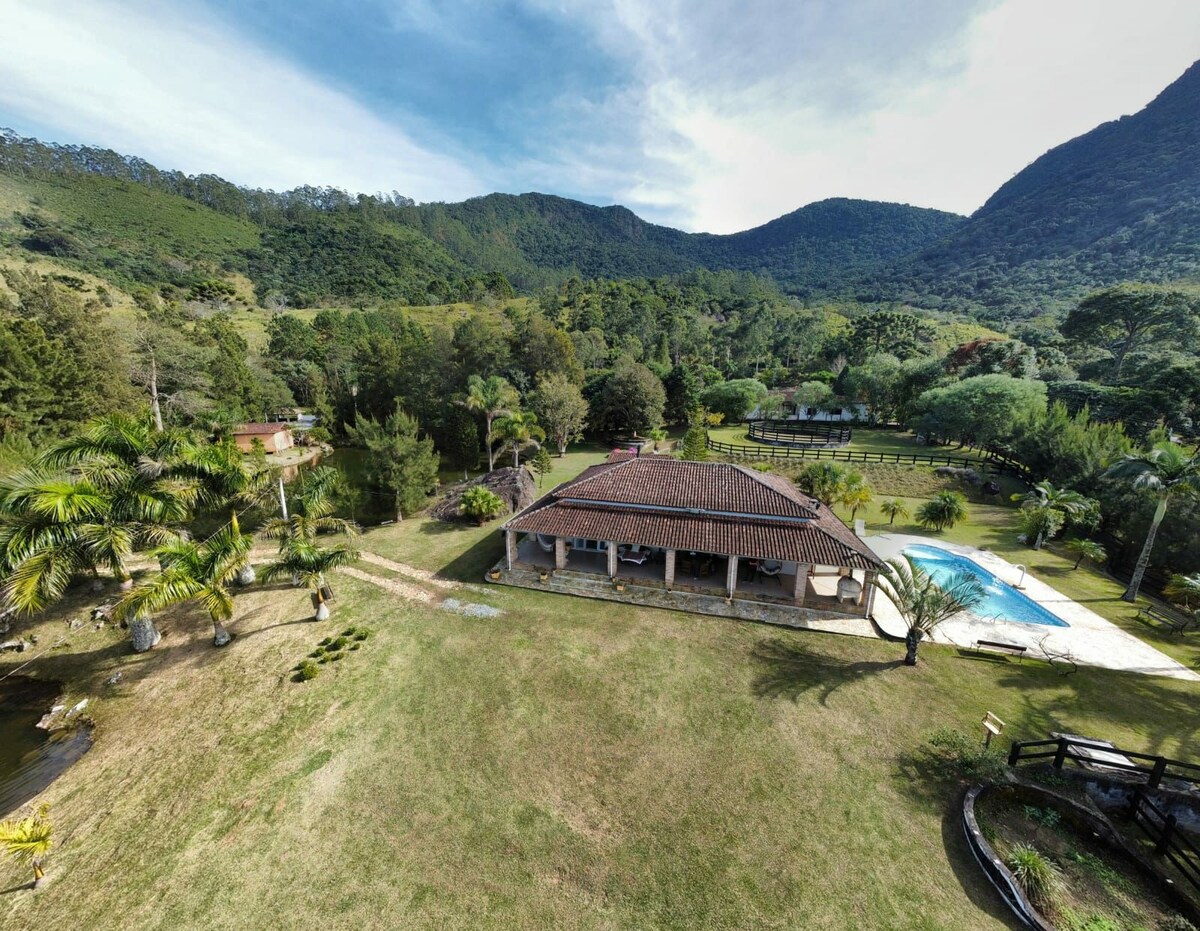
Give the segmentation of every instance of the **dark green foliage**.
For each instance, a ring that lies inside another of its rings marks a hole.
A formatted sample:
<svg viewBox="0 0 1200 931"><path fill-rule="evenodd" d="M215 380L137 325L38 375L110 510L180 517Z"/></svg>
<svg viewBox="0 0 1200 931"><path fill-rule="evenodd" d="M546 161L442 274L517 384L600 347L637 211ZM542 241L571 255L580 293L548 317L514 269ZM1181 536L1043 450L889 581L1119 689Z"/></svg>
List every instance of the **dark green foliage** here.
<svg viewBox="0 0 1200 931"><path fill-rule="evenodd" d="M319 664L310 659L306 659L299 664L296 668L294 677L294 681L301 682L312 680L319 674Z"/></svg>
<svg viewBox="0 0 1200 931"><path fill-rule="evenodd" d="M665 405L665 393L658 377L646 366L624 359L605 379L592 404L589 419L594 428L612 434L625 434L644 435L661 424Z"/></svg>
<svg viewBox="0 0 1200 931"><path fill-rule="evenodd" d="M985 748L981 739L951 728L941 728L930 735L928 743L946 775L957 777L969 781L982 781L993 782L1006 780L1008 773L1004 752L997 747Z"/></svg>
<svg viewBox="0 0 1200 931"><path fill-rule="evenodd" d="M736 423L748 417L767 395L767 387L755 379L746 378L723 382L704 389L700 394L700 403L710 412L723 414L726 423Z"/></svg>
<svg viewBox="0 0 1200 931"><path fill-rule="evenodd" d="M352 439L366 447L368 454L368 475L374 487L391 495L395 501L396 519L400 520L422 508L437 483L439 460L432 439L419 436L419 426L416 420L398 407L382 424L371 418L366 418L347 428Z"/></svg>
<svg viewBox="0 0 1200 931"><path fill-rule="evenodd" d="M467 471L475 468L478 464L482 448L477 422L469 412L459 405L452 405L447 408L443 423L444 437L439 447L445 456L448 464L457 469Z"/></svg>

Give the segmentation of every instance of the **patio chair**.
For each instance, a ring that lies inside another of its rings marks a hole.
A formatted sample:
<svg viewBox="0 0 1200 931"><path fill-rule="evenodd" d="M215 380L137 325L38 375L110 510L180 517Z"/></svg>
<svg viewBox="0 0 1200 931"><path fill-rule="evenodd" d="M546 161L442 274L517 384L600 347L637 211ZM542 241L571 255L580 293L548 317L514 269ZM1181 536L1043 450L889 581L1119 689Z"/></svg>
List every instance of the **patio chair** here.
<svg viewBox="0 0 1200 931"><path fill-rule="evenodd" d="M837 600L840 602L848 601L857 603L862 593L862 583L850 576L840 577L837 586Z"/></svg>
<svg viewBox="0 0 1200 931"><path fill-rule="evenodd" d="M775 561L765 561L759 565L758 572L763 576L775 579L782 587L782 582L781 575L783 567L782 563Z"/></svg>
<svg viewBox="0 0 1200 931"><path fill-rule="evenodd" d="M633 564L640 565L644 564L650 557L650 550L637 545L618 548L618 557L620 561Z"/></svg>

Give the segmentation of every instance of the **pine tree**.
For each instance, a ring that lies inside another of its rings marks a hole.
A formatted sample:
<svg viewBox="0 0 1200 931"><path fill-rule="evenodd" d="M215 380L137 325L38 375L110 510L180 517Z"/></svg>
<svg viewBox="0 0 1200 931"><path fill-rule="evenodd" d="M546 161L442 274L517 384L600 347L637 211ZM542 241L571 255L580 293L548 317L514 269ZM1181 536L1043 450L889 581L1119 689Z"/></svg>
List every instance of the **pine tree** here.
<svg viewBox="0 0 1200 931"><path fill-rule="evenodd" d="M707 461L709 457L707 446L707 433L703 425L695 422L687 431L684 436L680 448L680 458L690 461Z"/></svg>
<svg viewBox="0 0 1200 931"><path fill-rule="evenodd" d="M541 487L542 483L542 477L553 471L553 462L550 454L547 448L543 445L538 447L536 454L530 461L530 465L534 472L538 474L538 486Z"/></svg>

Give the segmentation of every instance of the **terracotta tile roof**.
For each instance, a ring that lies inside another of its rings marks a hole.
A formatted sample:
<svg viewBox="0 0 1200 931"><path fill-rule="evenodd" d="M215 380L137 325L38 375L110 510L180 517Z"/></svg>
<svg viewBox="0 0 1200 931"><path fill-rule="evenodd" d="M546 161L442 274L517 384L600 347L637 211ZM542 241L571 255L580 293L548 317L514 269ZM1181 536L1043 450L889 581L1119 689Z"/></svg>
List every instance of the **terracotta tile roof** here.
<svg viewBox="0 0 1200 931"><path fill-rule="evenodd" d="M286 423L249 423L238 426L233 432L234 436L241 435L266 435L273 434L280 431L287 431L291 429L291 425Z"/></svg>
<svg viewBox="0 0 1200 931"><path fill-rule="evenodd" d="M785 478L724 463L695 463L657 457L642 457L592 466L575 479L557 487L504 525L508 529L552 536L589 538L673 549L857 568L874 568L880 561L830 510L797 491Z"/></svg>

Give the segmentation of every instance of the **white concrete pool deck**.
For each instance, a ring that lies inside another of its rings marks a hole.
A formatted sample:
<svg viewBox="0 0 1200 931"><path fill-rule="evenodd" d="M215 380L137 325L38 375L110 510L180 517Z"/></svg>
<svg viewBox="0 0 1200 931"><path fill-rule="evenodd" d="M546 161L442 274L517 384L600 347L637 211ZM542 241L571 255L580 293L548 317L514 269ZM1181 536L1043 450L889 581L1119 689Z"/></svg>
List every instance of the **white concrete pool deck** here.
<svg viewBox="0 0 1200 931"><path fill-rule="evenodd" d="M1066 628L997 620L984 620L965 613L944 622L933 634L932 641L969 648L978 640L989 640L1025 645L1033 655L1044 656L1044 650L1067 655L1078 664L1189 680L1200 681L1200 675L1027 573L1022 591L1071 626ZM970 558L1002 580L1015 585L1021 574L1021 570L993 553L931 537L888 533L869 536L863 541L883 559L897 557L906 546L914 544L932 545ZM903 637L907 628L896 609L881 590L875 602L873 616L880 628L887 634Z"/></svg>

